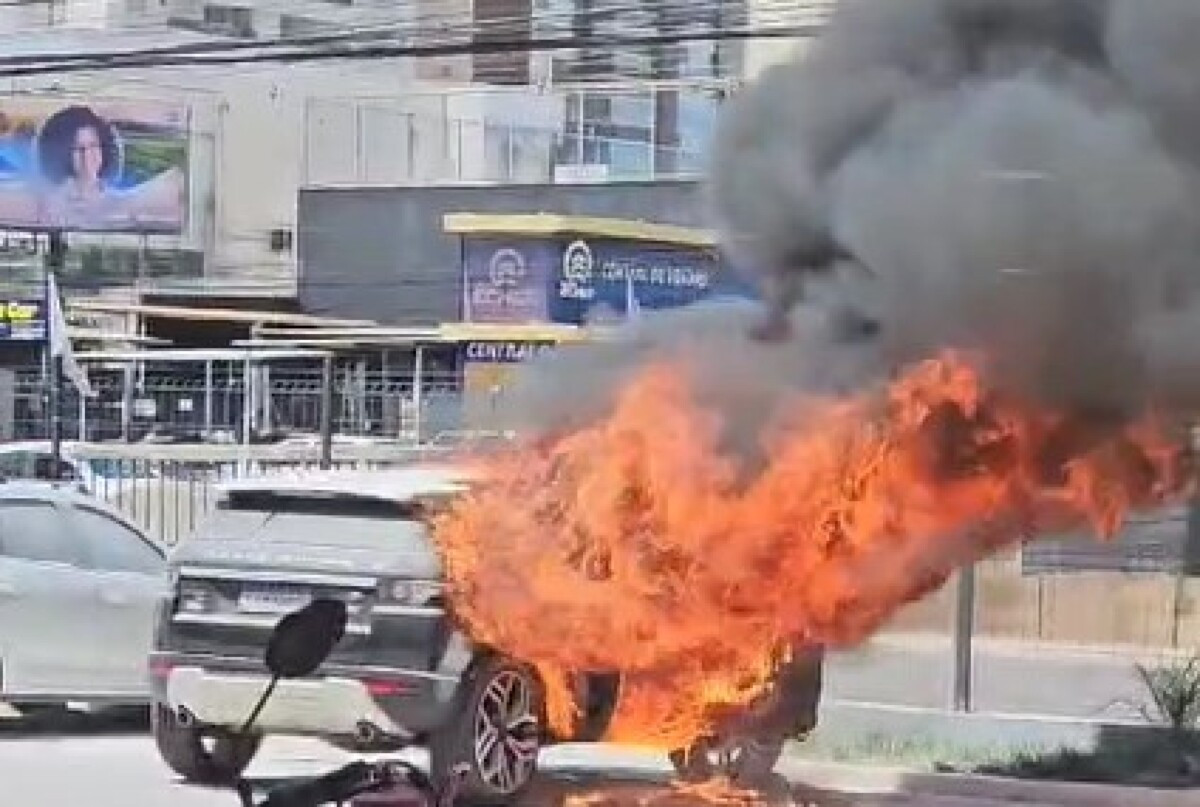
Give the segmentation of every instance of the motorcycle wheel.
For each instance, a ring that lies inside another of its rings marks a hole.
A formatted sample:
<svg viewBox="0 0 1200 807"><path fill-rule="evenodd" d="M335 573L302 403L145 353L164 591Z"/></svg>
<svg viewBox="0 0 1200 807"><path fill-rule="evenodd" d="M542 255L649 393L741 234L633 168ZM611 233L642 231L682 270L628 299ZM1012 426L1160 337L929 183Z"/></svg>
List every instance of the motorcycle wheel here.
<svg viewBox="0 0 1200 807"><path fill-rule="evenodd" d="M668 755L678 777L685 782L699 782L723 776L734 784L749 787L764 783L772 773L782 753L784 743L783 739L767 739L743 737L721 743L708 738L699 740L687 749L676 749Z"/></svg>

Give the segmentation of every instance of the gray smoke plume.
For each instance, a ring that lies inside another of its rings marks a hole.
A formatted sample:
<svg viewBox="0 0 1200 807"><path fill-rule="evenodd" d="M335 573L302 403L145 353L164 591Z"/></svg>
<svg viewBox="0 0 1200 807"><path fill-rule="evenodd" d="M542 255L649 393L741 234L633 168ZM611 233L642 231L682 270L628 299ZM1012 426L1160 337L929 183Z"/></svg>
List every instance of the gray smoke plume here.
<svg viewBox="0 0 1200 807"><path fill-rule="evenodd" d="M704 396L729 418L734 442L750 445L765 413L791 390L836 390L948 347L982 348L994 364L994 382L1056 406L1120 416L1153 402L1182 409L1200 406L1200 79L1200 0L843 0L823 36L792 62L772 68L726 103L718 128L710 186L714 215L729 257L756 280L777 327L759 332L793 337L773 345L745 338L762 313L744 305L709 305L652 318L614 343L571 349L531 368L500 411L505 424L551 429L588 420L604 410L622 379L650 359L666 357L691 363ZM838 338L861 317L879 326L871 342Z"/></svg>
<svg viewBox="0 0 1200 807"><path fill-rule="evenodd" d="M1188 407L1200 404L1200 85L1200 3L1189 0L843 0L827 32L801 58L770 70L729 104L718 131L712 186L714 208L732 257L756 276L777 312L790 308L831 264L818 259L833 242L851 254L868 270L868 280L836 277L831 281L842 299L878 319L882 333L878 346L887 362L906 362L947 346L987 349L1001 381L1054 404L1126 412L1153 397L1162 405Z"/></svg>
<svg viewBox="0 0 1200 807"><path fill-rule="evenodd" d="M652 314L616 333L613 338L562 348L527 364L501 400L494 426L526 433L577 428L606 415L626 381L655 361L687 369L698 403L725 416L724 430L728 448L750 458L760 450L763 428L781 401L794 392L842 394L878 376L881 369L876 349L861 340L829 338L846 327L836 309L800 307L789 314L795 342L765 342L748 339L746 334L761 317L761 307L747 301L720 301Z"/></svg>

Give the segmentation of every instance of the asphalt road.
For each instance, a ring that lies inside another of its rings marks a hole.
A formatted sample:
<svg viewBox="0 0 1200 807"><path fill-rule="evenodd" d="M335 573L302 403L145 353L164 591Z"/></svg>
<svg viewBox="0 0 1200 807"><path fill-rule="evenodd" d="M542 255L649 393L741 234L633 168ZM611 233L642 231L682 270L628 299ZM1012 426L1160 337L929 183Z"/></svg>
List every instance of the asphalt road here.
<svg viewBox="0 0 1200 807"><path fill-rule="evenodd" d="M213 807L237 804L233 794L182 785L161 765L142 719L76 718L41 725L0 719L0 803L7 807ZM1137 695L1138 687L1130 658L1113 653L1073 653L983 642L979 648L975 681L979 709L1020 714L1040 713L1074 717L1111 717L1129 710L1114 704ZM544 761L549 775L527 807L648 807L684 807L699 800L668 798L662 759L612 748L577 747L552 750ZM837 700L939 708L947 703L951 668L948 644L939 641L907 640L900 642L879 642L859 653L833 657L828 670L826 697ZM249 774L265 781L317 774L347 759L346 755L319 742L279 739L267 743ZM816 803L871 807L882 804L920 807L996 807L995 803L944 798L915 801L899 797L822 795Z"/></svg>
<svg viewBox="0 0 1200 807"><path fill-rule="evenodd" d="M0 786L5 807L236 807L237 801L232 793L183 785L174 780L157 758L151 741L146 735L84 732L53 736L42 733L26 733L10 728L0 732ZM613 749L570 748L553 751L546 761L547 774L523 807L688 807L706 805L739 807L729 803L716 805L689 794L679 794L667 785L661 768L645 757ZM319 743L294 740L278 740L267 744L249 774L256 780L271 781L318 773L345 759L344 755ZM797 789L794 804L817 804L832 807L1001 807L1002 803L975 799L895 797L883 794L850 795Z"/></svg>

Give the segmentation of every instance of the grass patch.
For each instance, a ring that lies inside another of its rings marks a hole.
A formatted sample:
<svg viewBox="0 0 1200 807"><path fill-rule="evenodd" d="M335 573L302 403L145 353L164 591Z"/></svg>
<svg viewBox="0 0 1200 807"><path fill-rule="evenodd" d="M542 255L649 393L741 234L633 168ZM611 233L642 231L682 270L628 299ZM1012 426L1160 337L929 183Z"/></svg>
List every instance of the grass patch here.
<svg viewBox="0 0 1200 807"><path fill-rule="evenodd" d="M849 764L879 765L933 771L944 770L949 766L976 766L1013 758L1014 754L1025 750L1014 751L1011 747L982 748L957 746L924 738L901 737L885 734L869 734L851 741L832 741L816 736L804 743L789 745L788 752L791 756L816 761Z"/></svg>

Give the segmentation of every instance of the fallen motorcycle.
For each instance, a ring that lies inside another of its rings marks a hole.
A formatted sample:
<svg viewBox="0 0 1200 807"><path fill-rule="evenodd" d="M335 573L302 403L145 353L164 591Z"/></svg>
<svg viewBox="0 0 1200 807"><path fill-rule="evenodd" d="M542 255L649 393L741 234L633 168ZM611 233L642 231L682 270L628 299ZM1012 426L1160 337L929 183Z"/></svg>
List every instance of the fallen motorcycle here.
<svg viewBox="0 0 1200 807"><path fill-rule="evenodd" d="M460 784L470 770L465 766L453 767L443 781L434 782L420 769L404 761L386 760L378 762L355 761L321 777L274 787L259 801L255 801L255 787L247 780L240 777L235 786L243 807L320 807L327 804L354 807L452 807ZM241 730L247 736L280 680L308 677L325 661L344 634L347 620L346 605L339 601L319 599L282 619L275 628L268 644L265 660L272 677Z"/></svg>
<svg viewBox="0 0 1200 807"><path fill-rule="evenodd" d="M761 785L770 777L788 740L804 740L815 728L818 721L818 709L822 685L824 654L818 647L793 650L790 657L778 665L769 689L746 709L721 722L712 734L697 738L690 746L670 751L669 758L679 779L692 782L722 777L736 784L749 787Z"/></svg>

